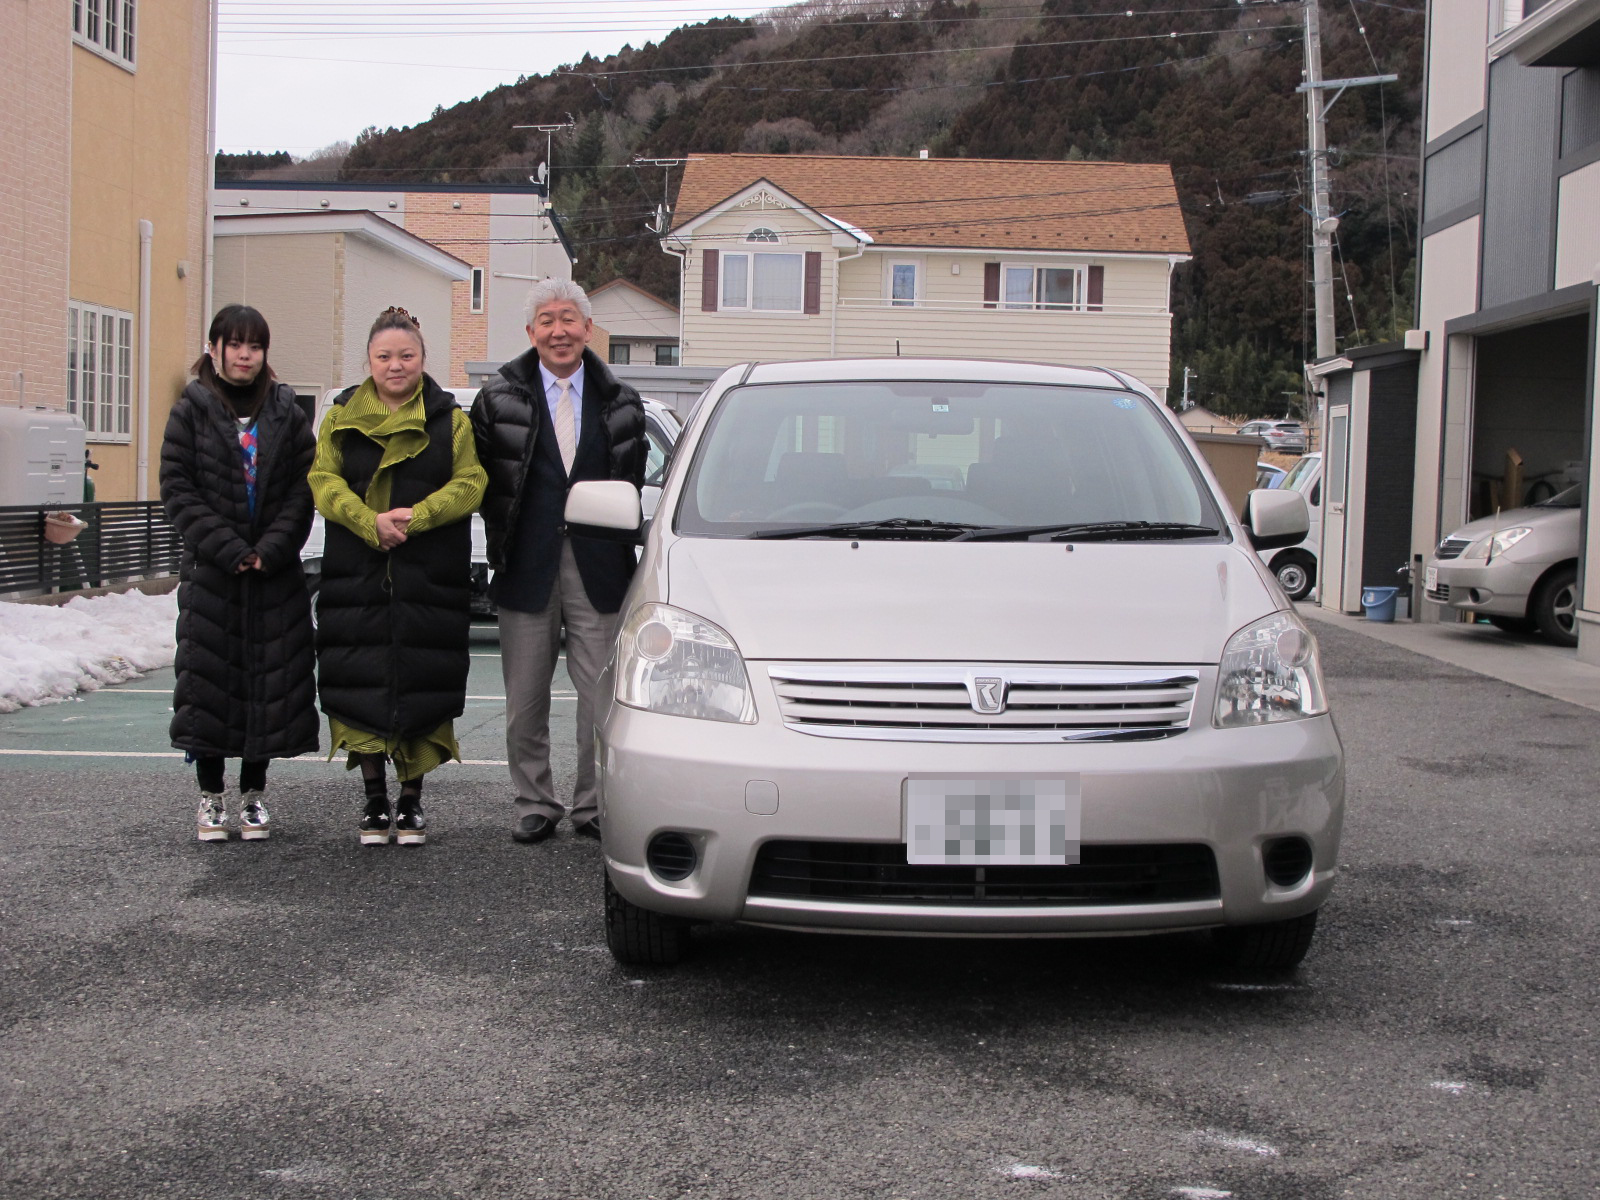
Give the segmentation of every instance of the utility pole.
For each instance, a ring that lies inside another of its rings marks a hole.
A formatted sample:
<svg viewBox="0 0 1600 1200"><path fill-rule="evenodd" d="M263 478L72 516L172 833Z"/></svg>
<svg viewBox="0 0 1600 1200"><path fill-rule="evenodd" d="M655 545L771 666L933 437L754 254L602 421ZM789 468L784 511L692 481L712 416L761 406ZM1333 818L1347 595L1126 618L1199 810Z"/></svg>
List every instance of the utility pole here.
<svg viewBox="0 0 1600 1200"><path fill-rule="evenodd" d="M1322 360L1336 354L1336 333L1332 270L1332 240L1340 219L1332 213L1326 125L1327 115L1346 88L1397 81L1397 74L1330 80L1322 78L1322 62L1319 0L1304 0L1305 58L1304 81L1296 90L1307 94L1308 152L1312 199L1310 212L1313 255L1313 296L1315 312L1315 357ZM1325 91L1337 89L1331 99L1324 100Z"/></svg>
<svg viewBox="0 0 1600 1200"><path fill-rule="evenodd" d="M1332 236L1339 219L1331 214L1326 137L1326 106L1322 93L1322 60L1319 0L1304 0L1305 55L1304 89L1307 101L1308 153L1312 195L1311 220L1313 260L1313 296L1315 312L1315 352L1317 360L1331 357L1336 351L1336 333L1332 285Z"/></svg>

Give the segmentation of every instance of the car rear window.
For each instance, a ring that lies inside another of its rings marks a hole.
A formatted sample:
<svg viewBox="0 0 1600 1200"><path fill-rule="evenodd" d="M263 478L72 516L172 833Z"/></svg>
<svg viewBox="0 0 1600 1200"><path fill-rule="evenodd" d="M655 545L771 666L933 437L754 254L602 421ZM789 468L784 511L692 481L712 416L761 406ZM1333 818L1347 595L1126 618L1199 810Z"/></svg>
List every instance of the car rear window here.
<svg viewBox="0 0 1600 1200"><path fill-rule="evenodd" d="M778 523L926 520L996 527L1127 521L1224 525L1189 454L1152 400L1123 391L1033 384L878 381L748 385L724 395L697 446L674 526L683 535L742 536Z"/></svg>

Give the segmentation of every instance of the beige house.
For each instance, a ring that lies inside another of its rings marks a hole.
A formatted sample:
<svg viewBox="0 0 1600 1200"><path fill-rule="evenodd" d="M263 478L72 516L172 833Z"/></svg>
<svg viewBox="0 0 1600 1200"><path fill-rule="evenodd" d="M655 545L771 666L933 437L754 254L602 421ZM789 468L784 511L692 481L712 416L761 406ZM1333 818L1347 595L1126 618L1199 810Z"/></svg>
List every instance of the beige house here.
<svg viewBox="0 0 1600 1200"><path fill-rule="evenodd" d="M69 409L81 416L97 463L98 496L106 501L152 498L156 490L156 464L167 413L203 343L211 23L210 0L14 0L0 7L0 139L6 170L0 173L0 365L7 400Z"/></svg>
<svg viewBox="0 0 1600 1200"><path fill-rule="evenodd" d="M679 309L624 279L615 279L588 292L592 306L594 323L608 333L608 362L619 366L677 366L679 359Z"/></svg>
<svg viewBox="0 0 1600 1200"><path fill-rule="evenodd" d="M366 338L373 321L387 306L399 305L418 318L427 348L428 371L447 387L454 381L446 376L454 356L454 289L473 278L471 265L370 211L326 211L218 216L215 220L215 304L242 303L261 309L272 329L271 363L278 376L302 395L318 397L327 390L359 381L367 376Z"/></svg>
<svg viewBox="0 0 1600 1200"><path fill-rule="evenodd" d="M551 277L570 280L573 253L554 211L547 207L541 184L376 184L272 179L224 182L215 189L212 208L219 222L238 215L366 213L434 245L454 259L467 264L468 274L452 283L449 311L427 328L431 374L444 386L467 386L472 373L467 364L510 359L526 349L524 299L533 281ZM403 295L395 295L378 307L393 303L412 308ZM434 334L448 329L448 356ZM296 260L283 263L292 276L302 265ZM272 265L257 255L258 276ZM366 297L351 296L345 306L368 303ZM273 310L262 309L274 326L274 343L278 344ZM365 286L356 273L349 274L352 287ZM263 243L257 248L267 253L281 243Z"/></svg>
<svg viewBox="0 0 1600 1200"><path fill-rule="evenodd" d="M682 362L686 367L808 357L922 355L975 356L1103 366L1128 372L1164 397L1168 382L1171 329L1170 282L1173 269L1191 256L1170 168L1151 164L733 154L696 156L687 162L665 251L681 258Z"/></svg>

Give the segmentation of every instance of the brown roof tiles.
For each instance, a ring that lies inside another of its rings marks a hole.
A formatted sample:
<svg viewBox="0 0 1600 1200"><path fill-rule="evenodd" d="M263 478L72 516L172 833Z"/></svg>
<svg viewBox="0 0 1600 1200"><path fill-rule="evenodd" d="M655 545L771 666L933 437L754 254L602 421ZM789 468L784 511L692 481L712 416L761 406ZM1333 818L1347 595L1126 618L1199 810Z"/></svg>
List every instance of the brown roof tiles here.
<svg viewBox="0 0 1600 1200"><path fill-rule="evenodd" d="M879 246L977 247L1188 254L1189 245L1170 169L1166 164L746 154L695 155L685 166L672 226L677 229L763 178L813 209L868 232Z"/></svg>

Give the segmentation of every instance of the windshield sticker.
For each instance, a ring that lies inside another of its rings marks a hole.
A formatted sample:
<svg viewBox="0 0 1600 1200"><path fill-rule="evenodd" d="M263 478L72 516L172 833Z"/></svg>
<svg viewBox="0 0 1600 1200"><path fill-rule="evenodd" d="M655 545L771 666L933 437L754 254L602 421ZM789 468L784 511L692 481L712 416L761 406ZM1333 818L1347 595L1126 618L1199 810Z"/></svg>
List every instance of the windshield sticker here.
<svg viewBox="0 0 1600 1200"><path fill-rule="evenodd" d="M1126 396L1117 396L1112 400L1116 407L1126 410L1131 410L1138 407L1137 402L1134 398Z"/></svg>

